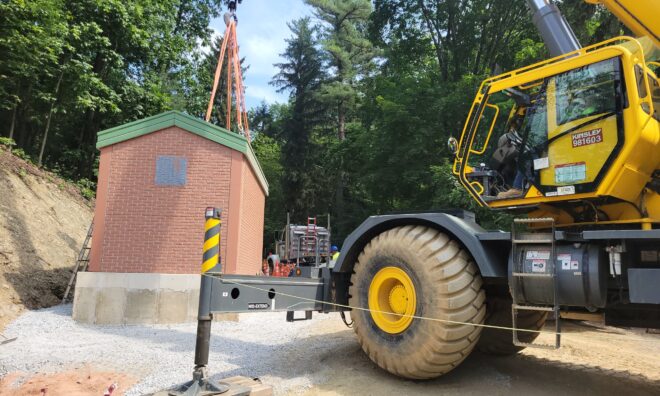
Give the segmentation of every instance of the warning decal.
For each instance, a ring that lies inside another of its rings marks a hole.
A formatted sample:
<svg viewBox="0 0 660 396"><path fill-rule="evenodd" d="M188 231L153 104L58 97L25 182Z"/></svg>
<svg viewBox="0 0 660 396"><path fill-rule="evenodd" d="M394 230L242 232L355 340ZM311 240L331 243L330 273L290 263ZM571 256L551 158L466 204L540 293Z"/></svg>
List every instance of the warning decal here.
<svg viewBox="0 0 660 396"><path fill-rule="evenodd" d="M558 263L560 263L562 270L570 270L571 268L571 255L569 254L559 254L558 256L557 254L557 259Z"/></svg>
<svg viewBox="0 0 660 396"><path fill-rule="evenodd" d="M590 131L579 132L572 134L572 148L579 147L603 142L602 128L598 128Z"/></svg>
<svg viewBox="0 0 660 396"><path fill-rule="evenodd" d="M546 268L546 261L544 260L532 260L532 269L531 267L532 272L545 272Z"/></svg>
<svg viewBox="0 0 660 396"><path fill-rule="evenodd" d="M531 250L526 252L526 259L528 260L535 259L548 260L550 257L550 251L544 251L546 250L539 251L535 250Z"/></svg>
<svg viewBox="0 0 660 396"><path fill-rule="evenodd" d="M578 163L573 163L557 165L555 167L555 181L557 184L574 183L574 182L586 180L586 162L576 162Z"/></svg>

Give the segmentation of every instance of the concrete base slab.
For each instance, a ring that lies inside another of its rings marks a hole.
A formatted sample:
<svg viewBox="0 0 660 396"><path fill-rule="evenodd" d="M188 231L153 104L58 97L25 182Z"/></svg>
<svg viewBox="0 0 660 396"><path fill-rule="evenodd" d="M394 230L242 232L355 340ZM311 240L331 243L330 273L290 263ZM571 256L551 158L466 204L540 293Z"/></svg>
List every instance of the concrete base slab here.
<svg viewBox="0 0 660 396"><path fill-rule="evenodd" d="M129 289L125 292L127 300L131 303L126 305L124 313L126 323L155 323L158 316L158 304L159 292L155 290L133 289Z"/></svg>
<svg viewBox="0 0 660 396"><path fill-rule="evenodd" d="M126 273L80 272L77 277L73 308L73 319L80 323L95 324L170 324L196 321L199 298L200 275L176 274ZM223 314L213 318L217 320L238 321L238 314Z"/></svg>
<svg viewBox="0 0 660 396"><path fill-rule="evenodd" d="M178 323L186 321L188 314L188 295L191 292L181 291L174 291L163 289L160 292L160 297L158 303L158 317L159 323Z"/></svg>
<svg viewBox="0 0 660 396"><path fill-rule="evenodd" d="M118 287L108 288L100 289L96 295L97 302L95 312L96 319L95 323L100 324L115 324L124 322L125 311L127 303L126 290Z"/></svg>

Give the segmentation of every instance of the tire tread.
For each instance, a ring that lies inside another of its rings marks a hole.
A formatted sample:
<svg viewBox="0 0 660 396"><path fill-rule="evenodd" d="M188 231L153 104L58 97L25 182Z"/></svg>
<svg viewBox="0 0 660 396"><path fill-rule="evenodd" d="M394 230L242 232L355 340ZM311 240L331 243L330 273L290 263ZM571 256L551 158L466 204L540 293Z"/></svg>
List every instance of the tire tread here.
<svg viewBox="0 0 660 396"><path fill-rule="evenodd" d="M428 307L430 316L468 323L483 323L486 314L485 295L482 289L482 281L476 265L458 243L446 235L434 229L422 226L402 226L383 232L370 241L359 255L349 289L349 305L357 305L359 278L366 275L362 263L366 263L383 249L399 252L402 256L418 258L424 262L424 268L415 268L421 281L429 285L441 285L432 289L434 294L444 304L437 304L437 307ZM446 373L462 362L476 346L482 328L463 324L444 323L435 321L427 328L432 329L416 335L421 339L415 351L407 356L397 359L393 359L379 340L371 339L367 328L368 324L359 319L359 315L352 311L354 326L360 344L367 355L380 367L396 375L413 379L425 379L434 378Z"/></svg>

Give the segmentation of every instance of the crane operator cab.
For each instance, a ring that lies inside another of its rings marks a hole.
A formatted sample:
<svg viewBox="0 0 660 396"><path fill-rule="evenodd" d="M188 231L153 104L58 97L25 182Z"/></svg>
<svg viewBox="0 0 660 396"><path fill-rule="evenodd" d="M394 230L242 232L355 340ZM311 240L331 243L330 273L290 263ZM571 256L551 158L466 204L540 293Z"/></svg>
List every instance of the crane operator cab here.
<svg viewBox="0 0 660 396"><path fill-rule="evenodd" d="M656 64L648 59L658 59L658 48L651 40L620 37L485 80L482 84L474 100L460 139L449 143L455 147L454 173L473 198L483 206L498 208L526 207L530 210L552 211L568 223L618 220L626 218L650 218L660 221L659 208L649 212L647 208L660 206L657 188L660 176L660 86L654 70Z"/></svg>

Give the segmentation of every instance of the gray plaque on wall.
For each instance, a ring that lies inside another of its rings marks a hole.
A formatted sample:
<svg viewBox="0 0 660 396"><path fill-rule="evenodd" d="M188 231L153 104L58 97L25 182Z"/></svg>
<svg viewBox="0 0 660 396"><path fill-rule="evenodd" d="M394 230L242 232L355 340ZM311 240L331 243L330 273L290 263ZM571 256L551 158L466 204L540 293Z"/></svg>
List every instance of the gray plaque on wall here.
<svg viewBox="0 0 660 396"><path fill-rule="evenodd" d="M185 186L187 178L187 158L175 156L158 156L156 160L155 185L164 186Z"/></svg>

